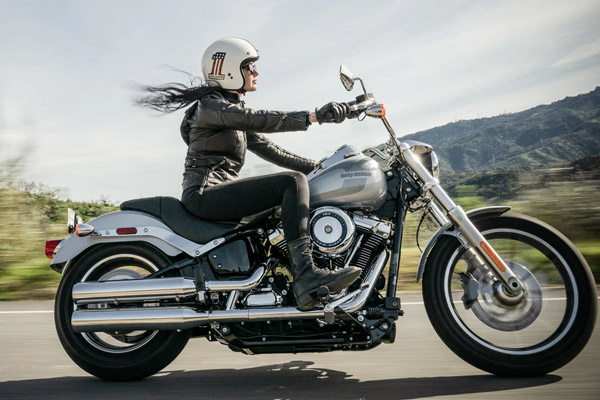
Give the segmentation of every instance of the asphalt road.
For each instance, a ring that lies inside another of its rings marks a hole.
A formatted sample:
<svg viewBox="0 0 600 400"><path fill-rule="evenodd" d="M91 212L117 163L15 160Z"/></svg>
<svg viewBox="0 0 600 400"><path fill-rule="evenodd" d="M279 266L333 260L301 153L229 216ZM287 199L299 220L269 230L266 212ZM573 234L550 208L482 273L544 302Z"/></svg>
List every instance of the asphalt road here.
<svg viewBox="0 0 600 400"><path fill-rule="evenodd" d="M105 382L88 375L73 363L63 350L55 333L51 302L0 302L0 399L25 398L95 399L100 398L130 398L276 399L415 399L419 398L452 399L600 399L600 329L596 330L590 342L581 354L568 365L544 377L523 379L501 378L485 373L465 363L446 348L429 324L419 294L403 294L402 298L406 315L399 320L396 343L384 344L367 352L342 352L313 354L248 356L230 351L224 346L200 338L192 339L179 357L161 373L139 382L119 383Z"/></svg>

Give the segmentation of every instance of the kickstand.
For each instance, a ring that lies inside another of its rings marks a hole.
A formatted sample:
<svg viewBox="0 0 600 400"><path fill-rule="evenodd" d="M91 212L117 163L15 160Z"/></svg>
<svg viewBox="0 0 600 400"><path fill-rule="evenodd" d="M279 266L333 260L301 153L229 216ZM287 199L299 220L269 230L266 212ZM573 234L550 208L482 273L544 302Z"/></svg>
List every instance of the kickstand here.
<svg viewBox="0 0 600 400"><path fill-rule="evenodd" d="M336 307L335 312L340 314L344 314L351 320L356 323L356 325L360 327L369 335L370 335L370 332L364 324L359 321L343 309L340 307Z"/></svg>

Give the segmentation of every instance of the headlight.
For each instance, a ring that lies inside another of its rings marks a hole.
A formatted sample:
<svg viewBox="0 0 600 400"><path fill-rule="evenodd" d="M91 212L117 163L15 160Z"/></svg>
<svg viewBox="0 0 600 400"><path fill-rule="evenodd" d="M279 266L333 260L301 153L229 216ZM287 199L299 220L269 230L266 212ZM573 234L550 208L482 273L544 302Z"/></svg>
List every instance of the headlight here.
<svg viewBox="0 0 600 400"><path fill-rule="evenodd" d="M431 145L424 143L412 140L404 140L403 142L409 145L411 150L424 166L427 168L434 178L438 179L440 175L440 171L439 160ZM391 145L391 141L387 141L386 145Z"/></svg>
<svg viewBox="0 0 600 400"><path fill-rule="evenodd" d="M425 153L415 154L420 161L427 169L435 179L439 178L439 161L436 153L432 151Z"/></svg>
<svg viewBox="0 0 600 400"><path fill-rule="evenodd" d="M411 150L420 160L423 165L427 168L434 178L438 179L440 174L439 161L438 157L431 146L425 143L414 141L408 140L404 141L411 146Z"/></svg>

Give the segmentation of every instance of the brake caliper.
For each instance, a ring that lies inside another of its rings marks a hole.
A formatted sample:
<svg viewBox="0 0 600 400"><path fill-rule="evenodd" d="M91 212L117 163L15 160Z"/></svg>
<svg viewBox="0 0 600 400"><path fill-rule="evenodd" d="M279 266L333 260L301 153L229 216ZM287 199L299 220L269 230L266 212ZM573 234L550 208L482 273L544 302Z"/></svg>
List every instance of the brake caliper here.
<svg viewBox="0 0 600 400"><path fill-rule="evenodd" d="M470 275L463 273L459 273L458 277L462 284L462 287L464 291L464 294L461 298L462 301L466 310L469 310L472 306L477 300L478 296L479 285L475 279Z"/></svg>

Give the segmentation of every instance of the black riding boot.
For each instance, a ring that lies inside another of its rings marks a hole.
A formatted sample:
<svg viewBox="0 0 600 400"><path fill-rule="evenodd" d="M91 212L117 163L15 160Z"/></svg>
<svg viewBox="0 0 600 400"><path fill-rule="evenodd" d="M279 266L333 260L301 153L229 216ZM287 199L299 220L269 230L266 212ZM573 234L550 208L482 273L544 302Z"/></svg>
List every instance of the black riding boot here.
<svg viewBox="0 0 600 400"><path fill-rule="evenodd" d="M360 275L361 269L352 266L333 272L329 270L317 268L314 264L312 257L312 249L309 237L302 237L287 243L294 281L293 286L294 293L300 310L310 310L320 302L311 295L319 286L327 286L330 292L338 292L352 284Z"/></svg>

